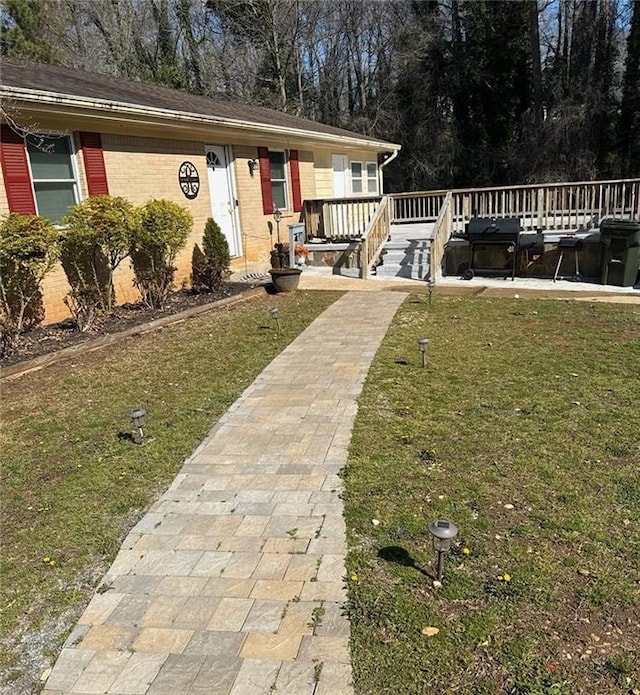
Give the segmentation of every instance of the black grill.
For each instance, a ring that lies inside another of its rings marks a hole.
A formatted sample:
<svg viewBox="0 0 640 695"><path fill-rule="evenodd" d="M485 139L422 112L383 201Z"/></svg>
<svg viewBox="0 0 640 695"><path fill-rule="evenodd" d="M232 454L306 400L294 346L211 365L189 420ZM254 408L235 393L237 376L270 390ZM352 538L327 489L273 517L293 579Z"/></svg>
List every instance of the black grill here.
<svg viewBox="0 0 640 695"><path fill-rule="evenodd" d="M511 276L514 280L516 269L517 257L519 249L521 227L519 218L472 218L467 225L466 236L470 244L470 257L469 268L464 277L472 278L476 272L485 275ZM474 266L476 246L497 246L502 247L511 253L511 268L506 268L483 268Z"/></svg>
<svg viewBox="0 0 640 695"><path fill-rule="evenodd" d="M499 219L489 218L473 218L468 222L467 237L471 243L478 242L514 243L518 243L521 230L519 218L503 218Z"/></svg>

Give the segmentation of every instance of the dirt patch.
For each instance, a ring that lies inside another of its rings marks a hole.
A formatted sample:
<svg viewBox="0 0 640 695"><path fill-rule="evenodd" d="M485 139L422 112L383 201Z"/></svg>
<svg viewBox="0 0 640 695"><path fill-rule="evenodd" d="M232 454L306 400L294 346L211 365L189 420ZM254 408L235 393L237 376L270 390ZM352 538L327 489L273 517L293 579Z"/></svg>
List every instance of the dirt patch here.
<svg viewBox="0 0 640 695"><path fill-rule="evenodd" d="M36 628L32 626L25 617L25 622L0 642L1 647L10 662L0 665L0 695L33 695L40 691L40 686L46 678L55 660L52 656L59 652L63 636L70 633L89 601L98 582L110 566L102 559L96 558L94 562L72 582L62 588L84 594L84 599L76 606L57 615L45 618ZM45 613L47 606L43 604L32 607L31 612Z"/></svg>
<svg viewBox="0 0 640 695"><path fill-rule="evenodd" d="M53 353L62 349L87 343L100 337L114 334L143 325L155 320L177 314L194 307L201 306L244 293L254 288L255 284L235 282L224 284L222 289L214 293L195 294L189 290L180 290L172 293L164 309L151 309L140 303L129 303L116 307L112 314L96 323L90 331L80 332L72 318L59 323L46 325L24 333L20 338L16 350L10 355L0 360L0 367L9 367L37 357Z"/></svg>

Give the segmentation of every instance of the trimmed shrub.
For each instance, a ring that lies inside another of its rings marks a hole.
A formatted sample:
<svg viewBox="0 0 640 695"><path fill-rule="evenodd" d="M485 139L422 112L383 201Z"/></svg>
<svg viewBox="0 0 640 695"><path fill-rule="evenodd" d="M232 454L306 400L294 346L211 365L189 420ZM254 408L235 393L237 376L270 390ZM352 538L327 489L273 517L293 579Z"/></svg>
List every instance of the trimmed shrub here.
<svg viewBox="0 0 640 695"><path fill-rule="evenodd" d="M115 301L115 294L113 286L113 273L128 254L132 241L139 227L140 219L136 208L124 198L108 196L91 197L72 207L70 213L62 220L67 226L62 239L61 252L61 261L71 288L65 300L80 329L84 331L90 328L98 316L106 315L112 311Z"/></svg>
<svg viewBox="0 0 640 695"><path fill-rule="evenodd" d="M229 274L230 255L228 243L218 224L210 217L206 223L203 236L202 251L196 244L192 259L192 289L197 292L213 292L221 288L222 284Z"/></svg>
<svg viewBox="0 0 640 695"><path fill-rule="evenodd" d="M44 318L44 310L41 286L42 279L54 266L58 258L58 233L54 226L48 219L37 216L11 213L0 221L0 353L4 355L9 354L15 347L17 338L22 331L38 326Z"/></svg>
<svg viewBox="0 0 640 695"><path fill-rule="evenodd" d="M176 268L174 264L177 253L185 244L193 226L192 216L185 208L171 201L165 200L151 200L140 208L141 224L133 240L130 251L135 277L134 283L140 292L144 303L151 308L163 308L172 289L174 276Z"/></svg>

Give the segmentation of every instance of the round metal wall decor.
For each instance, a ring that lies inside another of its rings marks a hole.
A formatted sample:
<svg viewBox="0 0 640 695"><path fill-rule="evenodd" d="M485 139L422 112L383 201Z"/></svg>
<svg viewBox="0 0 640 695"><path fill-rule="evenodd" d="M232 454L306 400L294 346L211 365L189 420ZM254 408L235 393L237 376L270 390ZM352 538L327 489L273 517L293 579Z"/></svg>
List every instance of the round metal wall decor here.
<svg viewBox="0 0 640 695"><path fill-rule="evenodd" d="M181 189L186 198L191 200L196 198L199 192L200 186L200 178L197 169L191 162L185 161L180 165L178 178Z"/></svg>

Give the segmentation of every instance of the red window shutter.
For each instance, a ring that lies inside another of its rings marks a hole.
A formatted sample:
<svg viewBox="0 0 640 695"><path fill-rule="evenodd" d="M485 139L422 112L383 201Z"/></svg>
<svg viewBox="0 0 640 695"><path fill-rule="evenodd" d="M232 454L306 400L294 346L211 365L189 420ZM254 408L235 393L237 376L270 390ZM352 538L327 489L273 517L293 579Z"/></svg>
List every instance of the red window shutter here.
<svg viewBox="0 0 640 695"><path fill-rule="evenodd" d="M107 179L100 133L81 132L79 133L83 156L88 192L90 196L103 195L109 195Z"/></svg>
<svg viewBox="0 0 640 695"><path fill-rule="evenodd" d="M270 215L274 212L274 207L271 186L271 168L268 148L263 147L259 147L258 151L260 170L260 175L262 195L263 207L263 214Z"/></svg>
<svg viewBox="0 0 640 695"><path fill-rule="evenodd" d="M299 158L297 150L290 150L289 155L289 159L291 179L293 202L293 212L299 212L302 208L302 201L299 168Z"/></svg>
<svg viewBox="0 0 640 695"><path fill-rule="evenodd" d="M25 214L36 214L36 210L24 140L4 123L1 127L0 140L0 160L2 164L3 178L10 212Z"/></svg>

